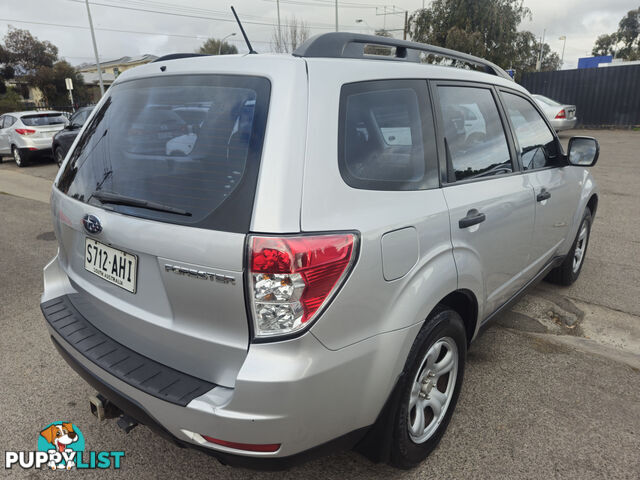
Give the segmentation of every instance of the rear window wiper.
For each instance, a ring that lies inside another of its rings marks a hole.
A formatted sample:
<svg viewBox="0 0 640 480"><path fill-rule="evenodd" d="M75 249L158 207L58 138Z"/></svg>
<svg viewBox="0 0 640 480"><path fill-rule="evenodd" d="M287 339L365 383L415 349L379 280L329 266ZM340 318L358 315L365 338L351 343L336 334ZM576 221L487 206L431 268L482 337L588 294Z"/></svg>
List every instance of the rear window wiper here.
<svg viewBox="0 0 640 480"><path fill-rule="evenodd" d="M192 214L185 210L179 208L150 201L127 196L116 193L103 191L95 191L90 198L94 198L104 204L113 204L137 207L180 215L187 216L191 216Z"/></svg>

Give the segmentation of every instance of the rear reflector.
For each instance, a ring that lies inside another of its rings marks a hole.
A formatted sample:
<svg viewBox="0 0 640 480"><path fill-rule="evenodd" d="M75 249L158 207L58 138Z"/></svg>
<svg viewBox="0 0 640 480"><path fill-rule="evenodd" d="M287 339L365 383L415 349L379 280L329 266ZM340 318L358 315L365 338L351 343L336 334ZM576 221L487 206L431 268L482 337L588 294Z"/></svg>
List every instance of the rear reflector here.
<svg viewBox="0 0 640 480"><path fill-rule="evenodd" d="M566 117L566 113L564 109L562 109L556 116L555 118L558 119L565 119Z"/></svg>
<svg viewBox="0 0 640 480"><path fill-rule="evenodd" d="M234 449L247 451L258 452L276 452L280 448L281 444L252 444L233 442L217 439L204 435L201 436L208 442Z"/></svg>
<svg viewBox="0 0 640 480"><path fill-rule="evenodd" d="M268 337L293 333L308 327L315 316L337 290L339 285L348 273L353 262L356 243L356 235L351 233L346 234L308 235L285 237L271 237L253 236L250 240L250 299L253 315L256 337Z"/></svg>
<svg viewBox="0 0 640 480"><path fill-rule="evenodd" d="M36 133L36 131L31 129L23 129L19 128L14 130L21 135L31 135Z"/></svg>

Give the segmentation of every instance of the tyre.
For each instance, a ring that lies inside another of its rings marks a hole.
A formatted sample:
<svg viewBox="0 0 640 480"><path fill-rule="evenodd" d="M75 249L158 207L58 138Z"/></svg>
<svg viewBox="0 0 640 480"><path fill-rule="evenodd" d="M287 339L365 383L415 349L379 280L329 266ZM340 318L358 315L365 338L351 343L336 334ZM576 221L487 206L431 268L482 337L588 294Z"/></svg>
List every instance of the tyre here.
<svg viewBox="0 0 640 480"><path fill-rule="evenodd" d="M58 166L59 167L61 167L62 163L64 160L65 156L62 150L63 149L59 147L55 149L54 155L54 159Z"/></svg>
<svg viewBox="0 0 640 480"><path fill-rule="evenodd" d="M567 254L562 264L550 271L545 280L551 283L568 286L574 283L579 276L583 265L587 250L592 222L592 216L589 208L586 208L584 213L577 233L571 248Z"/></svg>
<svg viewBox="0 0 640 480"><path fill-rule="evenodd" d="M20 149L13 145L12 150L12 154L15 162L17 166L21 168L25 166L26 166L26 160L25 155L20 152Z"/></svg>
<svg viewBox="0 0 640 480"><path fill-rule="evenodd" d="M397 387L399 389L392 410L394 416L392 426L392 440L390 448L390 464L395 467L406 469L414 467L424 460L437 446L447 427L456 405L463 379L467 342L464 324L460 316L455 311L444 308L438 308L430 316L418 335L411 349Z"/></svg>

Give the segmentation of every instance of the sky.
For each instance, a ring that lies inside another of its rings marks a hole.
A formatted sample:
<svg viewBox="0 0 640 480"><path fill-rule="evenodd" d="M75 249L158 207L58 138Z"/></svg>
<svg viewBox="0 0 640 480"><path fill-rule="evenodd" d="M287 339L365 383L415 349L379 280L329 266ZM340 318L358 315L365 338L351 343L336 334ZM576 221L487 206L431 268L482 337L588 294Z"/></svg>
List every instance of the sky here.
<svg viewBox="0 0 640 480"><path fill-rule="evenodd" d="M149 53L157 55L194 51L209 37L221 38L235 32L228 40L236 45L241 53L247 51L229 7L234 5L256 50L260 52L270 52L274 26L277 22L277 0L148 0L90 0L100 61ZM563 68L576 68L578 57L588 56L598 35L615 31L619 20L630 10L640 6L640 0L525 0L524 4L530 9L532 18L525 20L519 29L532 31L538 38L545 33L545 40L557 54L562 55L563 43L558 37L567 36ZM10 25L28 30L41 40L49 40L59 48L59 56L74 65L95 61L84 0L0 0L0 37L4 36ZM366 33L382 28L395 30L394 36L401 38L405 10L412 12L422 7L424 0L398 0L385 4L385 0L338 0L339 30ZM335 31L335 0L280 0L281 23L285 25L292 16L307 23L312 34Z"/></svg>

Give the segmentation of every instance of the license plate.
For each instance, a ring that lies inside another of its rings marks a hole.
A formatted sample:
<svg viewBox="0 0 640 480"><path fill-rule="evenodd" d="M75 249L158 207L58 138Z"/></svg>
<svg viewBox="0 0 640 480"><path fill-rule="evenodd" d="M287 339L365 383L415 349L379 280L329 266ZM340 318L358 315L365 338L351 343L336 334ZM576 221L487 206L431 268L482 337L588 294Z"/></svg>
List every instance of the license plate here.
<svg viewBox="0 0 640 480"><path fill-rule="evenodd" d="M132 293L136 293L137 265L137 256L106 245L90 238L85 238L85 243L84 266L86 270L100 277L105 280L122 288Z"/></svg>

